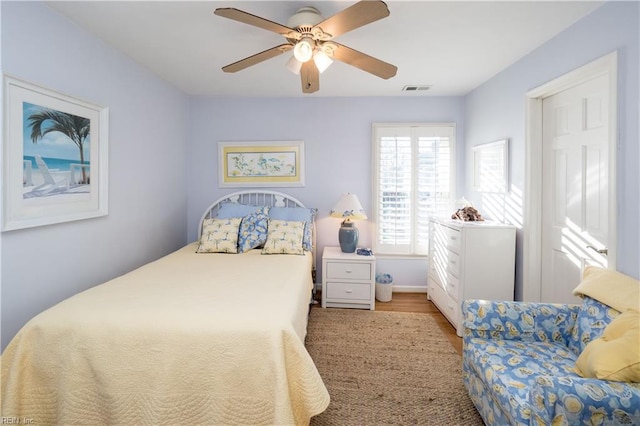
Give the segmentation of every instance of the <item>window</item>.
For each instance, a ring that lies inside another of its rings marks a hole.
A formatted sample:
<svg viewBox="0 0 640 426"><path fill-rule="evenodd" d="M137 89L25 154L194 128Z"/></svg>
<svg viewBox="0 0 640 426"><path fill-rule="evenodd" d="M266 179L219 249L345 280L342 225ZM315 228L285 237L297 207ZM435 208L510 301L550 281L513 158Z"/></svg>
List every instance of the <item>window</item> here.
<svg viewBox="0 0 640 426"><path fill-rule="evenodd" d="M374 238L374 249L377 254L428 255L428 220L430 216L450 215L454 188L454 152L455 128L453 124L440 124L436 125L424 124L414 125L374 124L373 128L374 158L374 220L377 226Z"/></svg>

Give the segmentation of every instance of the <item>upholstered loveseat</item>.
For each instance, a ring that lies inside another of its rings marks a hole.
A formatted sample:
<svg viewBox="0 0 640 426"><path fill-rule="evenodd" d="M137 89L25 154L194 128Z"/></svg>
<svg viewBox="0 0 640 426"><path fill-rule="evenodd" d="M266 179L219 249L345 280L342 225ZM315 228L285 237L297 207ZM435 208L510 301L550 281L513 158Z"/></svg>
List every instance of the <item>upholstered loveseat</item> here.
<svg viewBox="0 0 640 426"><path fill-rule="evenodd" d="M570 305L517 302L496 302L468 300L463 303L464 326L463 345L463 380L471 398L487 425L627 425L640 425L640 282L616 272L588 266L584 271L583 280L573 293L583 297L582 304Z"/></svg>

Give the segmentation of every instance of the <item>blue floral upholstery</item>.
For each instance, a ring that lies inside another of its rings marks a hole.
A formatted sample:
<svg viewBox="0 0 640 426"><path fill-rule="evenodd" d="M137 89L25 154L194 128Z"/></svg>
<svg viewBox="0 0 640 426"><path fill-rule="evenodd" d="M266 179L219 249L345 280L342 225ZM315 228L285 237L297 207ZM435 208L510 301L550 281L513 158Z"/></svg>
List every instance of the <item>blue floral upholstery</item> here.
<svg viewBox="0 0 640 426"><path fill-rule="evenodd" d="M601 335L608 324L621 313L591 298L585 298L581 309L576 320L577 326L573 328L568 345L573 352L579 355L588 343Z"/></svg>
<svg viewBox="0 0 640 426"><path fill-rule="evenodd" d="M640 384L633 384L581 378L574 371L575 361L588 342L598 337L618 312L592 299L585 298L583 305L570 305L517 302L495 302L468 300L463 303L464 326L463 343L463 380L471 398L487 425L640 424Z"/></svg>

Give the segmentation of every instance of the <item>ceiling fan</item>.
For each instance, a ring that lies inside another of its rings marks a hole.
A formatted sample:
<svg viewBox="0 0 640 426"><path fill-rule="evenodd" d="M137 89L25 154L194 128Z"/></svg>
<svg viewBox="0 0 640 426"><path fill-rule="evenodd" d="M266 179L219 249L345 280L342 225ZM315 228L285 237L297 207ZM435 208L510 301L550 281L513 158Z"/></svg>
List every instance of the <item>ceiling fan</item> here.
<svg viewBox="0 0 640 426"><path fill-rule="evenodd" d="M390 13L385 2L377 0L363 0L326 19L321 16L319 11L313 7L304 7L290 18L285 26L234 8L219 8L214 11L216 15L248 24L279 34L286 38L287 42L248 57L223 67L224 72L234 73L289 51L293 50L294 56L288 61L287 66L293 72L301 75L302 89L303 93L312 93L319 90L319 75L331 64L334 59L348 64L387 80L396 75L397 67L336 42L332 38L388 16Z"/></svg>

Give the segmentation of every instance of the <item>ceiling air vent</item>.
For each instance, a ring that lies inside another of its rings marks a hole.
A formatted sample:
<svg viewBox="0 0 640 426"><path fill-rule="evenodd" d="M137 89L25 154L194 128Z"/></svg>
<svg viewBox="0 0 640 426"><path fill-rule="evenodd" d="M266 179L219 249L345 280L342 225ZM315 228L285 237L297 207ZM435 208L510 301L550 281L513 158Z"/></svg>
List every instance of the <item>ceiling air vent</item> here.
<svg viewBox="0 0 640 426"><path fill-rule="evenodd" d="M425 91L430 89L430 86L426 85L406 85L408 86L404 86L402 90L405 91L411 91L409 92L418 91Z"/></svg>

